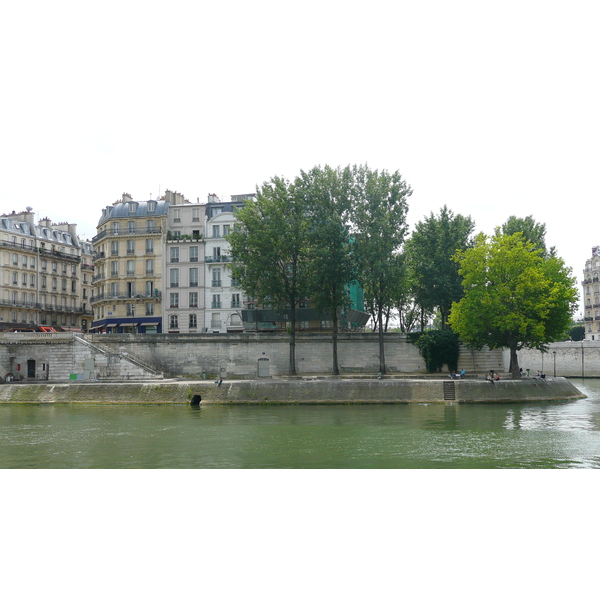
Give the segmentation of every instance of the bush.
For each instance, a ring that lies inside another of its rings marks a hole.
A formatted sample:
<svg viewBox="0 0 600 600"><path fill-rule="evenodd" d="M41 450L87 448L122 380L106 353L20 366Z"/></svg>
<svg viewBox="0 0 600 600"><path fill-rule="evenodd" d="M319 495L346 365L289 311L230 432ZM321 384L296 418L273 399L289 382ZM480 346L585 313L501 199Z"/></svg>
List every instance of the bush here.
<svg viewBox="0 0 600 600"><path fill-rule="evenodd" d="M444 364L448 364L448 371L456 371L458 367L459 349L459 340L458 335L451 331L447 330L427 330L420 335L413 343L418 347L421 355L425 359L427 371L431 373L437 372L441 372Z"/></svg>

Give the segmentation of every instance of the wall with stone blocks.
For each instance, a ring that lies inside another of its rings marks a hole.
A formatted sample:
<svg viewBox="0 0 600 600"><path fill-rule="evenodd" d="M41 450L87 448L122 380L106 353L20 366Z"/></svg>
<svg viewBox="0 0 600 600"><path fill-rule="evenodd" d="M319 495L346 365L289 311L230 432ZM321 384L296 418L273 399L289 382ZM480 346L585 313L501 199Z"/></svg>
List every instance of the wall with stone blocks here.
<svg viewBox="0 0 600 600"><path fill-rule="evenodd" d="M523 368L525 372L528 367L532 376L539 370L544 372L549 376L553 376L556 368L556 376L571 377L600 377L600 342L586 341L582 342L563 342L551 344L547 352L543 353L537 350L523 349L518 353L519 366ZM505 351L505 364L507 370L510 360L509 353Z"/></svg>

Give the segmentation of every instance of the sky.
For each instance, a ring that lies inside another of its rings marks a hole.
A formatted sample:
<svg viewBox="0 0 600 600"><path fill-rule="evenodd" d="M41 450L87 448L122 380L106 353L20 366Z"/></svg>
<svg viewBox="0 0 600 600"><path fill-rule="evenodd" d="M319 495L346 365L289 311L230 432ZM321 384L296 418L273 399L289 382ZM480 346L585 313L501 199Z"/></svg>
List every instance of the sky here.
<svg viewBox="0 0 600 600"><path fill-rule="evenodd" d="M204 202L210 192L224 198L252 191L275 174L291 179L316 165L342 166L365 163L374 169L398 170L413 189L408 216L411 226L446 205L456 214L471 215L478 231L490 234L510 216L532 216L547 226L547 238L579 280L592 246L600 244L592 209L599 199L600 110L597 64L600 47L597 3L577 0L568 2L384 1L253 2L107 1L100 4L57 0L53 3L36 1L5 4L2 9L0 127L0 213L32 206L38 217L78 223L78 234L91 239L102 210L128 192L137 200L155 198L168 189L182 193L188 200Z"/></svg>

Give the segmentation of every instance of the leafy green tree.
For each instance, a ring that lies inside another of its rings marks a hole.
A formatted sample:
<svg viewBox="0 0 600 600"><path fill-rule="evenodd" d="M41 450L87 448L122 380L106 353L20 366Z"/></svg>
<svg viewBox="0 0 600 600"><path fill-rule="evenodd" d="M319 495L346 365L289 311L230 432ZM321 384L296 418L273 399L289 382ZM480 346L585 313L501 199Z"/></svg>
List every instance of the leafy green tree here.
<svg viewBox="0 0 600 600"><path fill-rule="evenodd" d="M441 329L446 329L448 317L453 302L459 301L463 294L462 279L459 273L459 266L453 258L457 251L462 251L472 245L472 236L474 224L471 218L455 214L445 206L440 210L439 217L432 214L417 224L413 233L407 244L407 253L414 298L425 312L431 314L437 309L441 319Z"/></svg>
<svg viewBox="0 0 600 600"><path fill-rule="evenodd" d="M499 228L491 239L481 233L477 238L474 247L458 253L456 259L460 264L459 273L463 276L464 297L453 305L449 320L450 325L466 344L479 349L486 345L490 348L508 348L510 352L510 370L514 378L519 376L517 351L525 347L545 350L548 343L559 340L571 321L572 314L576 307L577 293L571 271L560 258L553 256L545 258L540 249L536 249L533 243L526 241L522 233L503 235Z"/></svg>
<svg viewBox="0 0 600 600"><path fill-rule="evenodd" d="M351 172L349 167L343 170L326 167L317 166L307 172L301 171L300 175L295 181L295 194L303 196L303 204L307 207L308 229L308 255L310 278L310 296L315 308L323 314L330 313L333 327L332 339L333 343L333 374L339 375L338 352L338 315L350 306L349 286L354 277L355 272L348 221L351 206L350 199Z"/></svg>
<svg viewBox="0 0 600 600"><path fill-rule="evenodd" d="M296 312L300 299L305 296L310 279L308 268L308 231L307 208L304 195L298 193L294 185L280 177L274 177L257 189L256 202L249 202L237 212L237 225L228 237L233 259L232 272L240 281L241 287L258 302L267 302L279 309L291 308L289 375L296 375Z"/></svg>
<svg viewBox="0 0 600 600"><path fill-rule="evenodd" d="M555 248L547 249L545 240L546 232L546 224L536 222L532 215L523 218L517 217L513 215L508 218L506 222L502 225L502 233L509 236L518 233L522 233L525 240L533 244L534 248L540 251L544 257L555 254Z"/></svg>
<svg viewBox="0 0 600 600"><path fill-rule="evenodd" d="M408 208L407 199L413 191L397 171L391 174L385 170L379 171L370 169L366 164L352 167L352 232L355 239L353 250L358 266L358 279L364 289L367 306L371 302L375 311L379 338L379 354L380 370L384 375L386 371L384 348L384 316L386 309L393 306L395 293L404 271L402 258L400 253L407 229L406 216Z"/></svg>
<svg viewBox="0 0 600 600"><path fill-rule="evenodd" d="M415 343L426 362L426 367L429 373L441 372L444 364L447 364L449 371L456 371L458 367L459 351L459 342L458 335L451 331L447 330L427 330L418 336Z"/></svg>
<svg viewBox="0 0 600 600"><path fill-rule="evenodd" d="M582 325L577 325L570 328L568 334L569 338L573 341L581 341L585 339L585 327Z"/></svg>

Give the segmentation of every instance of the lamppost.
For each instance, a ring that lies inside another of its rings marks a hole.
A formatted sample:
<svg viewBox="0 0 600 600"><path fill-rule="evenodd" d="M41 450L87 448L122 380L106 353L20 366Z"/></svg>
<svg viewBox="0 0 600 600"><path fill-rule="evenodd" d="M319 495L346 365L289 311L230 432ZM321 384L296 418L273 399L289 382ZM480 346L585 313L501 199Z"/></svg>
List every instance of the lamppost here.
<svg viewBox="0 0 600 600"><path fill-rule="evenodd" d="M556 378L556 351L553 351L554 370L554 378Z"/></svg>

